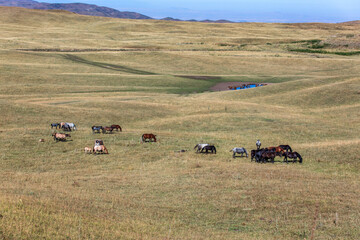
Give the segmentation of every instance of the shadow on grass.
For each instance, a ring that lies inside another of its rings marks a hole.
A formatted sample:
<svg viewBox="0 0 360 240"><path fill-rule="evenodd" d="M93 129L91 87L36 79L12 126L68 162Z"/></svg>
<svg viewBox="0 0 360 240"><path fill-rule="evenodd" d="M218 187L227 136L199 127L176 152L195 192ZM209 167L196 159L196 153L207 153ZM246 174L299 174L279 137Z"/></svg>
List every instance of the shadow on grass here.
<svg viewBox="0 0 360 240"><path fill-rule="evenodd" d="M143 75L156 75L156 73L149 72L135 69L119 65L110 64L106 63L90 61L75 55L67 54L65 55L63 55L65 59L80 63L81 63L94 66L111 70L117 71L134 74Z"/></svg>

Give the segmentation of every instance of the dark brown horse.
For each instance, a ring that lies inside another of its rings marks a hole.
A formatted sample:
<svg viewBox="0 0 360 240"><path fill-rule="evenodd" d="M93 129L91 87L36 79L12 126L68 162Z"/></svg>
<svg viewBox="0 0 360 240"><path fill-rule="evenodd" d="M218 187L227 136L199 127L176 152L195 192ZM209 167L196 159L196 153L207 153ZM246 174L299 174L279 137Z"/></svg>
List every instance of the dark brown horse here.
<svg viewBox="0 0 360 240"><path fill-rule="evenodd" d="M208 154L210 150L211 152L211 154L216 154L216 150L215 146L211 145L206 145L208 146L203 147L201 151L199 152L202 153Z"/></svg>
<svg viewBox="0 0 360 240"><path fill-rule="evenodd" d="M119 131L122 132L122 129L120 125L111 125L112 128L117 130L117 131L121 130Z"/></svg>
<svg viewBox="0 0 360 240"><path fill-rule="evenodd" d="M276 152L265 151L264 150L261 154L260 162L265 162L269 160L271 160L272 163L274 163L274 160L277 155Z"/></svg>
<svg viewBox="0 0 360 240"><path fill-rule="evenodd" d="M108 133L112 133L113 130L115 130L111 127L106 127L108 126L102 128L102 133L104 134Z"/></svg>
<svg viewBox="0 0 360 240"><path fill-rule="evenodd" d="M151 133L152 134L143 134L141 138L142 142L148 142L146 141L152 142L156 142L156 135L155 135Z"/></svg>
<svg viewBox="0 0 360 240"><path fill-rule="evenodd" d="M299 163L302 163L303 161L302 157L301 156L298 152L285 152L283 153L284 159L283 161L287 163L288 163L288 158L292 159L293 163L294 162L298 161L296 160L299 159Z"/></svg>
<svg viewBox="0 0 360 240"><path fill-rule="evenodd" d="M280 145L277 147L280 147L287 152L289 151L292 152L292 148L288 145Z"/></svg>

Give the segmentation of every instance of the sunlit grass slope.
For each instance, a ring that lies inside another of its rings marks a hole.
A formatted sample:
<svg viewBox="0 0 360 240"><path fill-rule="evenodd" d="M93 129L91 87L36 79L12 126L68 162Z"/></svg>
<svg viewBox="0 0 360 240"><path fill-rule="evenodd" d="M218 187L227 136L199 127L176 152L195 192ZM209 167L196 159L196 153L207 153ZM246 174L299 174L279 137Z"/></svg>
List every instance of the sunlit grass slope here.
<svg viewBox="0 0 360 240"><path fill-rule="evenodd" d="M298 52L290 49L311 49L314 44L325 44L328 52L356 52L360 24L267 24L257 23L223 24L130 20L91 17L61 12L53 12L1 7L0 12L0 136L2 147L0 158L0 239L357 239L359 235L360 213L359 151L360 143L360 56ZM261 139L263 146L290 145L304 157L304 164L255 164L244 158L233 159L229 150L236 147L254 148L256 139ZM75 122L79 131L71 133L72 141L56 144L51 137L50 122ZM220 82L237 81L275 83L264 87L238 91L211 92L209 88ZM100 136L92 134L90 127L94 125L121 124L124 132ZM96 138L103 139L110 155L84 155L83 148L92 146ZM214 143L219 151L216 155L196 155L192 149L199 142ZM155 133L159 139L158 143L140 144L140 136L144 133ZM339 39L347 39L352 46L339 45ZM177 153L181 148L189 152ZM44 137L45 143L37 142Z"/></svg>

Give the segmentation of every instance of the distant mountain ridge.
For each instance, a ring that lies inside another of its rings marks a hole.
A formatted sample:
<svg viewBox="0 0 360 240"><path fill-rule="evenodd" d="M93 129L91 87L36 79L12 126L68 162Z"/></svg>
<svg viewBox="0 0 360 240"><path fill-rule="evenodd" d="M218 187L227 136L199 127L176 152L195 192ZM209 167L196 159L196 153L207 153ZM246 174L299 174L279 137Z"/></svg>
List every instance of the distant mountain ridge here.
<svg viewBox="0 0 360 240"><path fill-rule="evenodd" d="M64 10L72 12L83 15L97 16L104 17L120 18L133 19L151 19L153 18L135 12L121 11L107 7L103 7L91 4L75 3L70 3L66 4L60 3L55 3L55 4L39 2L31 0L0 0L0 6L19 7L34 9L49 10Z"/></svg>
<svg viewBox="0 0 360 240"><path fill-rule="evenodd" d="M91 4L77 3L49 3L39 2L32 0L0 0L0 6L16 7L20 7L32 9L49 10L65 10L71 12L78 13L76 14L95 16L116 18L135 19L154 19L150 17L136 12L121 11L111 8L99 6ZM186 20L176 19L171 17L167 17L159 20L172 21L185 21L194 22L217 23L233 23L232 21L224 20L223 19L219 20L193 20L195 19Z"/></svg>

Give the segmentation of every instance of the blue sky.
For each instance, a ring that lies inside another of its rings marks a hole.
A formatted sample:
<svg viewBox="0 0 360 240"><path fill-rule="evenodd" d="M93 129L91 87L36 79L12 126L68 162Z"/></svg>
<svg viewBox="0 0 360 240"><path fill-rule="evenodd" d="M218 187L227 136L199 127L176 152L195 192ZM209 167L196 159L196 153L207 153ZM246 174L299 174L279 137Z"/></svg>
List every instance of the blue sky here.
<svg viewBox="0 0 360 240"><path fill-rule="evenodd" d="M214 20L221 19L225 19L235 21L277 22L339 22L355 20L360 20L360 0L125 0L109 0L105 1L95 0L36 0L41 2L56 3L70 3L77 2L93 4L114 8L123 11L134 11L155 18L159 18L170 17L184 19L198 19L196 20L210 19Z"/></svg>

